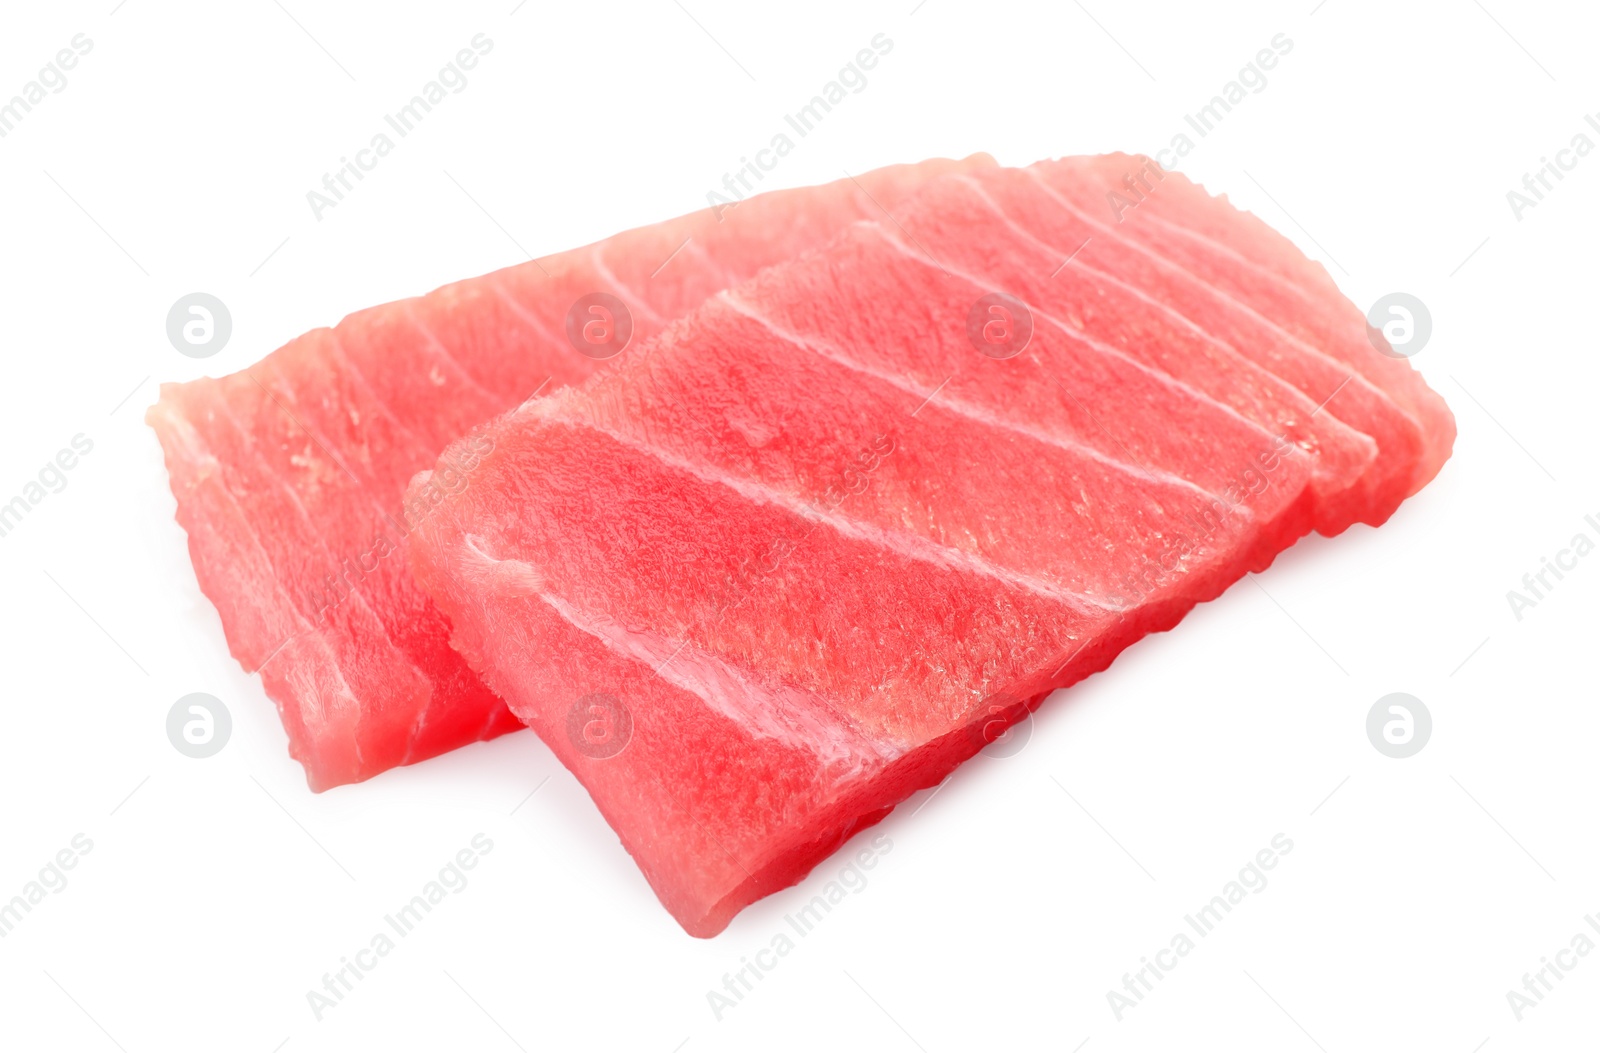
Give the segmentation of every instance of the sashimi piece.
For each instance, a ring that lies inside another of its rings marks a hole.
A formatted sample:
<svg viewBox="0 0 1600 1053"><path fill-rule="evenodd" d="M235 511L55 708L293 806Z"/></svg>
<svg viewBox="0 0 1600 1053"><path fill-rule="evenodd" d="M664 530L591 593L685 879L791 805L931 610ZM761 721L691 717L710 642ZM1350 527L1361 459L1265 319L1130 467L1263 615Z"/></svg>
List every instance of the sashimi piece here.
<svg viewBox="0 0 1600 1053"><path fill-rule="evenodd" d="M1333 534L1366 515L1370 503L1356 486L1377 456L1377 444L1365 433L1318 409L1317 403L1278 374L1216 339L1207 329L1118 276L1063 266L1067 257L1013 226L972 184L950 178L930 187L896 215L895 239L907 257L923 256L935 265L1017 298L1039 315L1085 341L1143 363L1317 456L1317 476L1314 486L1317 528Z"/></svg>
<svg viewBox="0 0 1600 1053"><path fill-rule="evenodd" d="M1384 392L1416 421L1422 449L1405 494L1414 493L1433 478L1450 454L1455 435L1454 419L1446 405L1406 360L1378 352L1364 313L1340 293L1327 269L1306 257L1297 246L1257 217L1211 195L1178 172L1166 172L1148 158L1114 154L1090 158L1069 158L1033 166L1042 179L1067 193L1085 193L1109 204L1112 191L1120 191L1130 206L1112 208L1128 236L1140 239L1173 261L1207 275L1217 286L1289 333L1346 365Z"/></svg>
<svg viewBox="0 0 1600 1053"><path fill-rule="evenodd" d="M437 490L404 505L405 484L421 469L434 467L445 446L488 418L587 378L625 347L639 344L722 288L824 242L847 225L897 206L932 177L994 164L983 157L891 167L819 187L757 195L721 212L706 210L351 315L332 329L316 329L231 377L165 385L146 418L160 437L199 584L219 610L232 653L276 701L295 756L316 791L362 779L521 726L448 645L448 626L398 554L407 534L443 492L471 473L482 451L468 449L437 475ZM599 303L603 313L579 310L581 299L599 293L616 299Z"/></svg>
<svg viewBox="0 0 1600 1053"><path fill-rule="evenodd" d="M974 569L964 570L819 523L799 509L751 499L607 434L530 410L508 428L494 428L496 448L464 493L452 498L412 538L424 553L442 545L449 573L424 559L418 573L453 619L457 645L587 786L670 910L695 935L713 935L746 900L740 889L765 891L788 884L784 857L811 864L804 844L820 837L823 856L877 808L867 784L900 766L910 744L949 733L983 700L971 695L976 670L926 662L958 638L984 642L968 659L1017 677L1043 654L1058 665L1098 634L1108 615ZM631 741L615 756L592 757L566 730L569 712L595 697L618 699L631 715Z"/></svg>
<svg viewBox="0 0 1600 1053"><path fill-rule="evenodd" d="M1319 413L1326 413L1368 434L1377 445L1377 456L1363 482L1367 502L1363 521L1380 525L1406 495L1421 449L1418 424L1387 395L1358 372L1291 335L1182 266L1170 262L1136 240L1126 239L1115 225L1099 224L1050 187L1039 174L1049 161L1023 171L1007 170L975 174L971 181L990 204L1039 242L1046 243L1066 260L1061 274L1074 270L1096 280L1112 275L1202 328L1213 338L1278 376L1313 401ZM1337 533L1349 523L1328 520L1318 526L1325 533Z"/></svg>
<svg viewBox="0 0 1600 1053"><path fill-rule="evenodd" d="M918 389L893 372L873 369L851 353L812 334L774 328L761 311L759 288L736 302L720 296L663 335L660 345L682 354L641 352L624 384L596 381L579 411L584 424L761 500L790 506L844 530L860 530L897 548L938 554L963 566L982 567L1034 590L1104 607L1127 606L1132 583L1147 566L1182 567L1186 578L1202 578L1218 554L1245 551L1296 502L1309 474L1308 457L1276 464L1278 486L1260 501L1243 486L1231 501L1184 478L1102 451L1060 426L1050 431L1018 426L1009 415ZM1229 441L1240 458L1273 451L1272 437L1259 431L1243 443L1230 419L1219 442L1207 434L1192 458L1213 461ZM1065 513L1097 544L1097 559L1084 560L1062 546L1058 521ZM1031 477L1034 484L1011 493L1006 516L996 517L985 501L996 477ZM1127 392L1116 383L1100 390L1080 389L1081 398L1100 405ZM976 356L968 344L968 358L990 375L1006 372L1012 363ZM831 258L797 262L792 269L828 268ZM882 312L913 325L910 313L885 304ZM842 392L851 397L819 401L816 392ZM905 334L920 343L943 334ZM974 384L995 387L990 376L978 376ZM810 297L790 283L793 298Z"/></svg>
<svg viewBox="0 0 1600 1053"><path fill-rule="evenodd" d="M1366 433L1316 409L1297 388L1152 297L1194 291L1071 277L1058 294L1026 276L1044 250L955 175L930 184L891 219L854 224L829 244L720 294L579 387L516 409L451 449L487 452L407 539L412 569L451 621L453 645L582 781L664 905L691 935L713 936L746 904L786 886L916 790L933 784L1053 691L1100 669L1140 636L1165 629L1299 537L1348 490L1356 519L1379 510L1364 481L1378 449ZM968 332L973 305L1000 289L1039 305L1028 344L994 355ZM440 469L414 480L412 495L433 493ZM1155 316L1120 322L1107 303Z"/></svg>
<svg viewBox="0 0 1600 1053"><path fill-rule="evenodd" d="M1307 529L1311 500L1301 493L1307 475L1317 472L1315 459L1242 415L1128 356L1086 341L1041 316L1023 353L1001 360L975 353L965 326L971 306L988 290L901 248L879 224L859 224L841 235L826 252L760 276L724 298L787 338L860 370L891 379L918 399L1052 443L1083 448L1133 469L1145 479L1186 481L1194 490L1188 520L1205 524L1253 512L1259 523L1279 522L1287 536L1264 538L1264 550L1271 553ZM851 319L849 330L840 333L835 321L842 315Z"/></svg>

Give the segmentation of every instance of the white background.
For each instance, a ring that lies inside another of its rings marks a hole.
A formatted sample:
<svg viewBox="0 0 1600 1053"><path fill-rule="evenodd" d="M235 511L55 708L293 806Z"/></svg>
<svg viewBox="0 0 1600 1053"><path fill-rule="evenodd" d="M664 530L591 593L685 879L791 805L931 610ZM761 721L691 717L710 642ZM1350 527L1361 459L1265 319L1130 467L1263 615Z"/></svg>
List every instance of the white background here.
<svg viewBox="0 0 1600 1053"><path fill-rule="evenodd" d="M1600 101L1592 54L1600 19L1578 2L1303 0L1293 4L852 2L563 4L102 1L8 6L0 39L0 96L9 96L80 31L94 50L0 145L1 495L8 500L80 431L95 449L0 547L6 721L0 741L0 900L14 895L79 832L94 843L69 878L0 942L0 1046L78 1050L917 1050L1557 1050L1595 1042L1600 952L1586 959L1518 1023L1505 997L1600 912L1595 635L1600 556L1591 557L1518 622L1505 595L1600 512L1594 465L1596 156L1587 157L1544 202L1516 219L1505 194L1579 132ZM1360 306L1402 289L1430 305L1435 333L1415 363L1455 409L1462 434L1442 475L1383 528L1303 541L1272 567L1046 706L1014 757L980 757L882 824L894 846L856 891L719 1022L706 999L844 864L827 860L806 883L753 906L711 942L687 938L661 907L575 781L525 732L316 797L307 791L267 697L228 657L218 617L196 588L153 435L140 421L160 381L236 371L300 332L360 308L704 206L704 196L879 32L895 49L768 180L798 186L899 161L988 150L1007 163L1110 149L1158 149L1278 32L1295 48L1187 160L1185 171L1261 215L1322 261ZM345 202L315 221L305 194L480 31L494 52ZM305 998L479 831L495 846L454 894L319 1023ZM1105 998L1280 831L1295 847L1246 902L1119 1022ZM217 757L191 761L167 743L166 711L193 690L218 695L233 713L234 737ZM173 301L203 289L232 308L232 342L203 363L177 355L163 329ZM1423 698L1436 727L1418 756L1392 761L1367 742L1366 711L1393 690Z"/></svg>

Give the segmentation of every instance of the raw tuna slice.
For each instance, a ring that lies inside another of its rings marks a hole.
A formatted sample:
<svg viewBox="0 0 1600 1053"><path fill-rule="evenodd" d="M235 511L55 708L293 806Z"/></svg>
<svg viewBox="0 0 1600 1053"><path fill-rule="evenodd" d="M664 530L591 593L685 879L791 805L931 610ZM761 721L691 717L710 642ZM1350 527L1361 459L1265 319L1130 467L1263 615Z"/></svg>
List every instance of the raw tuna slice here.
<svg viewBox="0 0 1600 1053"><path fill-rule="evenodd" d="M1141 242L1124 238L1114 225L1101 224L1071 206L1065 195L1053 192L1040 173L1051 173L1049 161L1022 172L1010 170L974 180L990 207L1028 230L1035 240L1048 246L1086 276L1110 284L1114 275L1138 294L1153 298L1167 307L1163 318L1206 318L1208 333L1244 357L1280 377L1332 417L1355 419L1376 442L1376 461L1364 480L1363 501L1345 499L1340 510L1327 509L1318 526L1326 533L1335 533L1348 526L1357 506L1363 506L1368 522L1381 523L1406 495L1420 448L1418 424L1397 403L1349 366L1290 335L1184 267L1171 262Z"/></svg>
<svg viewBox="0 0 1600 1053"><path fill-rule="evenodd" d="M1359 435L1333 414L1317 406L1338 390L1339 380L1322 377L1327 386L1314 399L1299 388L1307 362L1272 357L1257 345L1247 351L1213 336L1214 318L1203 314L1204 326L1181 314L1179 307L1200 313L1179 282L1166 289L1146 273L1146 259L1120 260L1114 275L1079 262L1087 252L1112 244L1104 238L1059 249L1011 222L979 184L951 179L933 187L897 218L910 240L946 268L958 269L1011 294L1096 342L1140 359L1207 394L1296 444L1325 453L1316 485L1317 525L1325 533L1336 533L1358 519L1386 517L1351 483L1368 475L1379 452L1367 424ZM1060 205L1022 197L993 179L988 184L1034 228L1052 232L1071 220ZM1003 253L990 250L992 240L977 236L1001 221L1014 233ZM1402 462L1408 475L1415 456ZM1225 313L1212 306L1210 316Z"/></svg>
<svg viewBox="0 0 1600 1053"><path fill-rule="evenodd" d="M1289 334L1344 365L1347 371L1387 396L1416 422L1421 453L1403 496L1414 493L1434 477L1451 452L1455 435L1454 422L1442 400L1403 359L1372 352L1373 342L1363 312L1342 295L1326 269L1305 256L1294 244L1252 214L1234 209L1225 198L1214 198L1179 173L1167 173L1149 157L1114 154L1036 164L1034 173L1068 196L1086 205L1101 202L1101 219L1120 214L1119 229L1126 237L1142 241L1174 263L1206 277L1221 294L1252 310ZM1116 189L1132 207L1112 207L1110 195Z"/></svg>
<svg viewBox="0 0 1600 1053"><path fill-rule="evenodd" d="M218 608L232 652L249 672L259 670L314 790L355 781L521 726L448 645L447 625L397 553L419 510L401 505L411 475L434 465L447 444L518 403L584 379L620 348L643 341L720 289L824 242L850 223L894 209L932 176L994 165L981 156L883 169L821 187L757 195L717 215L707 210L351 315L335 327L313 330L236 375L165 386L147 418L160 437L200 586ZM482 454L469 444L449 454L436 478L441 488L458 487Z"/></svg>
<svg viewBox="0 0 1600 1053"><path fill-rule="evenodd" d="M1143 634L1163 630L1314 527L1383 519L1448 413L1418 422L1429 442L1390 451L1369 433L1398 427L1394 407L1374 396L1322 408L1303 389L1328 376L1318 353L1210 295L1218 275L1175 268L1125 242L1089 267L1065 267L1051 242L1084 220L1025 173L986 169L933 181L891 220L854 224L830 244L723 293L577 387L508 414L454 447L442 467L415 480L410 495L433 508L407 541L414 572L451 621L453 645L582 781L665 905L690 934L712 936L749 902L787 886L915 790L935 783L1053 690L1097 671ZM439 487L450 457L479 460L460 487Z"/></svg>

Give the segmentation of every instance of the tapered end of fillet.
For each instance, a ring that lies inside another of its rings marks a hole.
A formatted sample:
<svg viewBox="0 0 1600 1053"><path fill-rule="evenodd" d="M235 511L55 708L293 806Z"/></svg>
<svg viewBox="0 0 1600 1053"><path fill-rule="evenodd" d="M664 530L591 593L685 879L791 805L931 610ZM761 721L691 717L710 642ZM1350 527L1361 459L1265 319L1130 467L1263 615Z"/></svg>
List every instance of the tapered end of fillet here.
<svg viewBox="0 0 1600 1053"><path fill-rule="evenodd" d="M1408 498L1437 476L1453 449L1457 423L1443 398L1426 383L1414 359L1397 352L1368 319L1366 310L1344 295L1330 270L1254 213L1237 207L1227 195L1214 195L1177 170L1146 154L1115 153L1037 163L1031 170L1072 205L1093 214L1115 238L1132 242L1176 266L1205 276L1218 307L1213 334L1256 362L1283 363L1285 354L1300 360L1287 378L1299 385L1315 409L1308 421L1331 421L1375 440L1379 454L1352 491L1359 521L1380 525ZM1314 378L1303 367L1318 367Z"/></svg>

